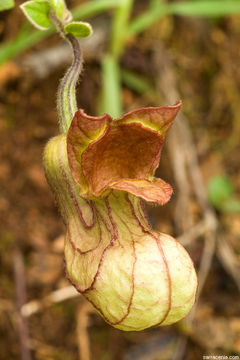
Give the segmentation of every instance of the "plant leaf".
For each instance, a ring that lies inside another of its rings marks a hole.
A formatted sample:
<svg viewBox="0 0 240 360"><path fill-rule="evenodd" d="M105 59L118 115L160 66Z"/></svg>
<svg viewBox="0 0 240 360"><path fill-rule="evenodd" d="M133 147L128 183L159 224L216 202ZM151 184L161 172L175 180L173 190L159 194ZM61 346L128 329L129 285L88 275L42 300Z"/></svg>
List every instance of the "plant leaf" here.
<svg viewBox="0 0 240 360"><path fill-rule="evenodd" d="M13 8L15 4L14 1L15 0L1 0L0 7L0 11L7 10Z"/></svg>
<svg viewBox="0 0 240 360"><path fill-rule="evenodd" d="M149 10L135 18L129 26L128 31L128 35L133 35L142 32L154 23L164 16L168 15L191 16L213 17L217 17L236 14L240 12L240 1L236 0L206 0L184 1L175 2L169 3L165 3L159 2L158 7L155 3L155 0L152 0Z"/></svg>
<svg viewBox="0 0 240 360"><path fill-rule="evenodd" d="M153 88L147 79L143 76L139 75L139 73L129 70L125 69L121 69L121 74L123 82L131 89L141 94L143 94L149 97L149 98L153 98L154 96L154 90Z"/></svg>
<svg viewBox="0 0 240 360"><path fill-rule="evenodd" d="M54 11L58 18L62 20L64 17L64 15L66 8L64 0L49 0L50 5L53 10L54 8Z"/></svg>
<svg viewBox="0 0 240 360"><path fill-rule="evenodd" d="M220 175L221 176L216 176L210 179L210 180L208 184L208 196L211 203L215 208L220 210L225 202L233 195L234 191L234 189L232 183L227 177Z"/></svg>
<svg viewBox="0 0 240 360"><path fill-rule="evenodd" d="M222 211L230 213L240 213L240 200L237 199L233 197L234 198L226 199L228 200L224 202L221 208Z"/></svg>
<svg viewBox="0 0 240 360"><path fill-rule="evenodd" d="M64 29L65 33L74 35L76 37L84 38L89 37L92 33L92 28L90 24L86 22L71 22L71 23L65 26Z"/></svg>
<svg viewBox="0 0 240 360"><path fill-rule="evenodd" d="M50 5L48 1L40 0L33 0L23 3L20 7L28 19L37 29L42 30L46 30L50 28L51 27L51 23L49 19L48 14L50 10Z"/></svg>
<svg viewBox="0 0 240 360"><path fill-rule="evenodd" d="M167 5L169 13L178 15L195 16L206 16L210 17L217 16L223 16L232 14L240 12L240 2L236 0L231 0L227 1L223 0L198 0L194 1L174 2Z"/></svg>

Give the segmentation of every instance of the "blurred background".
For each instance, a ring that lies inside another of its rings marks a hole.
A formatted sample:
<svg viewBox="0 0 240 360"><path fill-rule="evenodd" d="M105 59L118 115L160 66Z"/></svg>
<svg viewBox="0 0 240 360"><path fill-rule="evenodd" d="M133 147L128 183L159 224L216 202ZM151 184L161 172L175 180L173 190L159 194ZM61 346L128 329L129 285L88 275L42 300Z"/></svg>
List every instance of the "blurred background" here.
<svg viewBox="0 0 240 360"><path fill-rule="evenodd" d="M52 30L40 32L27 23L19 7L22 1L16 0L14 8L0 12L0 193L0 270L0 359L43 360L47 359L86 360L129 360L202 359L204 355L240 357L240 164L240 1L192 0L186 1L136 0L127 8L122 0L66 1L76 19L90 21L95 32L91 38L81 41L84 57L84 69L78 87L78 105L90 115L97 115L107 111L114 117L124 112L143 106L173 105L181 98L183 102L182 110L166 141L157 175L174 186L174 194L170 202L163 207L147 207L149 219L155 229L175 236L188 250L198 271L199 291L196 305L188 317L175 325L150 329L140 332L122 332L107 325L94 310L70 285L65 277L63 261L64 226L45 179L42 166L42 153L47 140L58 133L58 123L56 111L56 92L58 84L71 60L71 53L68 47ZM118 13L125 6L125 21Z"/></svg>

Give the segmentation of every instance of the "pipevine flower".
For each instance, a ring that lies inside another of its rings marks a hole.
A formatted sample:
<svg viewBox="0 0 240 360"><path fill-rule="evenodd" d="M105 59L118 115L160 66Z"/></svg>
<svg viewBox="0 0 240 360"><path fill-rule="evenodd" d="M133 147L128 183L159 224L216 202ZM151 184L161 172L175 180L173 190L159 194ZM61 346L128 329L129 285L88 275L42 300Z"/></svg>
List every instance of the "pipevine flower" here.
<svg viewBox="0 0 240 360"><path fill-rule="evenodd" d="M92 27L87 23L72 21L72 17L63 0L37 1L31 0L22 4L21 8L31 23L39 29L46 30L52 23L72 48L73 61L60 83L57 98L57 105L61 135L50 140L45 148L44 157L44 164L46 176L54 193L67 229L64 252L67 276L74 286L91 302L106 321L113 326L122 330L140 330L153 326L172 324L182 318L190 311L195 299L197 283L195 271L191 260L184 248L171 236L154 231L150 226L143 209L143 201L163 205L171 198L172 187L161 179L153 177L159 162L164 138L180 108L181 102L174 106L141 108L126 114L115 121L108 115L97 117L88 116L81 110L77 111L76 86L82 67L82 58L80 45L76 37L88 37L92 32ZM108 65L111 70L110 75L115 72L114 87L118 87L116 76L118 69L117 59L113 54L108 56Z"/></svg>
<svg viewBox="0 0 240 360"><path fill-rule="evenodd" d="M180 108L181 102L174 106L142 108L128 113L115 121L108 115L97 117L88 116L81 110L77 111L67 132L50 140L45 149L44 162L46 175L60 208L67 230L65 245L65 263L67 276L71 282L95 307L101 316L111 325L124 331L140 330L153 326L172 324L185 316L190 310L195 300L197 283L195 271L191 259L183 247L171 236L154 231L150 226L144 212L143 201L163 205L171 198L172 187L161 179L153 177L159 162L164 138Z"/></svg>

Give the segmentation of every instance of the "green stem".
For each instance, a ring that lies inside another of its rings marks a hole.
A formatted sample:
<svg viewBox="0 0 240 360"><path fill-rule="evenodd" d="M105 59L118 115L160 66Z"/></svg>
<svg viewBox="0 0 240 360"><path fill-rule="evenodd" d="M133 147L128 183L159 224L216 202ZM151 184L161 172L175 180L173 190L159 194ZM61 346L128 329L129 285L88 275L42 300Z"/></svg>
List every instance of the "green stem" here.
<svg viewBox="0 0 240 360"><path fill-rule="evenodd" d="M77 110L76 91L76 85L80 75L82 68L82 58L80 45L77 39L71 34L66 34L64 30L64 21L60 19L54 9L49 14L51 21L55 26L58 33L69 43L72 48L73 58L72 64L65 74L59 85L57 97L57 107L59 119L60 130L63 134L67 132L71 124L73 118ZM64 4L64 2L61 3Z"/></svg>
<svg viewBox="0 0 240 360"><path fill-rule="evenodd" d="M110 114L112 117L117 118L121 116L122 112L121 78L120 73L119 62L119 58L124 48L125 43L127 35L128 22L132 7L133 3L133 0L122 0L115 12L113 20L112 31L112 35L110 49L109 54L105 56L102 62L103 90L103 111Z"/></svg>
<svg viewBox="0 0 240 360"><path fill-rule="evenodd" d="M121 89L121 81L120 76L119 65L115 57L111 55L106 55L102 61L102 66L103 88L103 111L109 114L114 118L120 117L122 112Z"/></svg>
<svg viewBox="0 0 240 360"><path fill-rule="evenodd" d="M122 0L121 4L115 11L113 22L112 31L111 49L111 54L118 58L123 50L127 34L127 26L131 11L133 4L133 0Z"/></svg>
<svg viewBox="0 0 240 360"><path fill-rule="evenodd" d="M76 111L77 111L76 90L76 85L80 75L82 68L82 57L81 52L80 45L77 39L73 35L69 34L65 37L70 44L72 48L73 52L73 60L72 64L64 76L60 83L58 91L57 102L58 116L59 114L60 129L62 133L66 133L68 130L73 118Z"/></svg>

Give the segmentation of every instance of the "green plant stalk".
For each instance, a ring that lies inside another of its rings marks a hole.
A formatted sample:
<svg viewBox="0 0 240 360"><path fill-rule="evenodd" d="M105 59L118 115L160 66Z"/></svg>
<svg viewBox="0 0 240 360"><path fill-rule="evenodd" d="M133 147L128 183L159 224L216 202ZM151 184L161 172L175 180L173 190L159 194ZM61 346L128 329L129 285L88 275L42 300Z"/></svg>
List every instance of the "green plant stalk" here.
<svg viewBox="0 0 240 360"><path fill-rule="evenodd" d="M109 113L113 118L117 118L121 116L122 111L121 90L121 81L119 65L117 59L113 55L109 54L110 55L106 55L102 61L102 67L103 89L103 112Z"/></svg>
<svg viewBox="0 0 240 360"><path fill-rule="evenodd" d="M66 34L64 30L64 20L60 19L54 8L50 11L49 17L51 20L52 24L54 24L58 33L62 37L68 42L72 49L72 53L73 59L72 64L66 72L64 76L60 82L57 95L57 107L60 129L61 133L67 133L72 121L75 114L78 109L77 107L76 94L76 85L82 70L82 55L80 45L78 40L72 33ZM64 13L60 13L61 16L65 16ZM61 3L65 6L64 2Z"/></svg>
<svg viewBox="0 0 240 360"><path fill-rule="evenodd" d="M75 113L79 109L77 108L76 93L76 85L80 75L82 68L82 59L80 46L78 41L72 34L66 35L66 39L72 47L73 53L73 61L71 67L67 71L60 83L58 91L57 102L57 107L61 132L65 134L68 130Z"/></svg>
<svg viewBox="0 0 240 360"><path fill-rule="evenodd" d="M104 112L108 113L114 118L120 117L122 113L121 79L120 72L119 62L119 58L124 48L125 42L127 38L127 32L128 22L133 4L133 0L122 0L121 4L115 11L112 26L112 35L109 54L103 59L102 63L103 85L103 108Z"/></svg>
<svg viewBox="0 0 240 360"><path fill-rule="evenodd" d="M110 51L112 55L118 58L123 50L125 43L126 38L127 36L127 32L128 22L132 8L133 2L133 0L122 0L122 1L121 5L117 8L116 8L113 20L112 31L112 35Z"/></svg>

